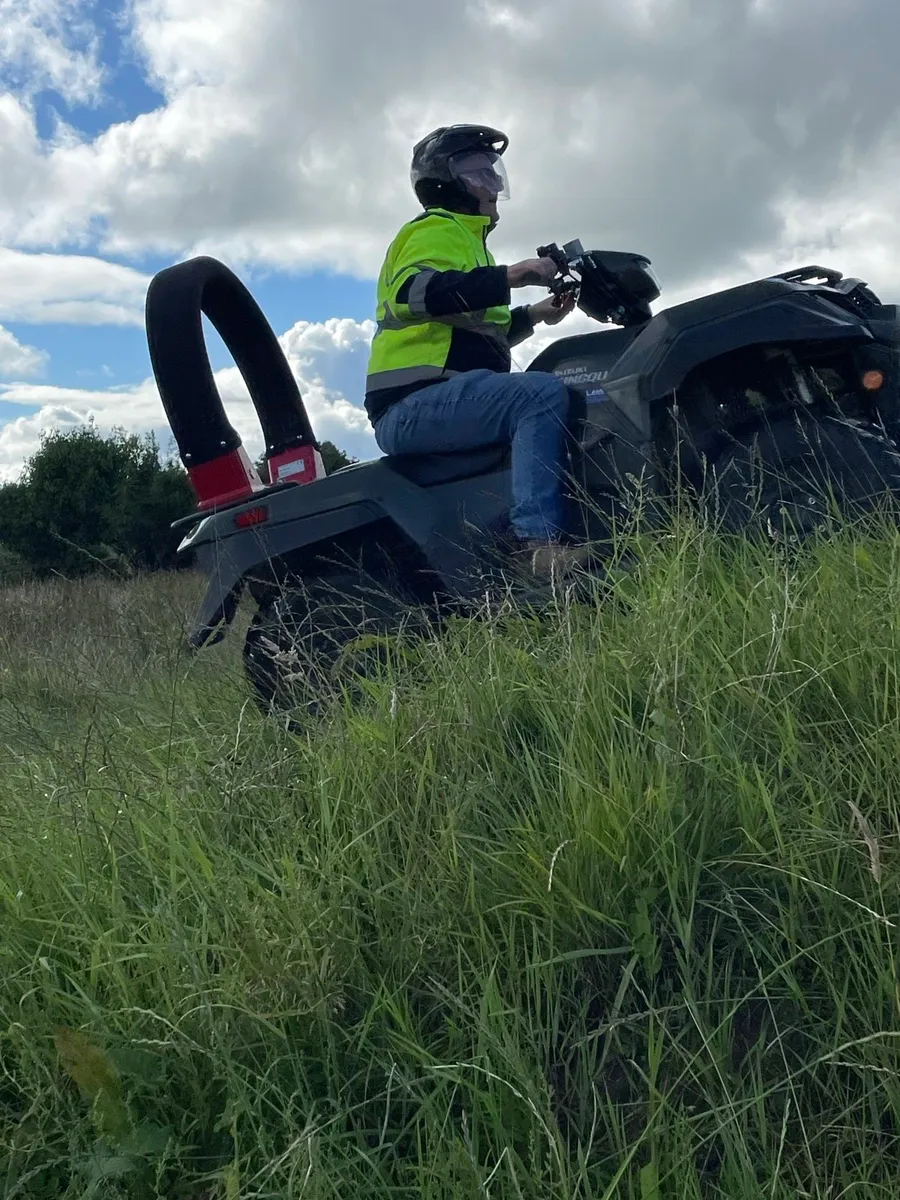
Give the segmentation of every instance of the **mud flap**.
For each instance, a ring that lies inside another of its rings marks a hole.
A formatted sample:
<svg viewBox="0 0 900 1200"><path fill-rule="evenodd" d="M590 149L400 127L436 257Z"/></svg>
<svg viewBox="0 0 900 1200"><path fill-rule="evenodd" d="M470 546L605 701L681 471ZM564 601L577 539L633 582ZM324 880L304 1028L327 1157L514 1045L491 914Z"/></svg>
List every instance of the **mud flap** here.
<svg viewBox="0 0 900 1200"><path fill-rule="evenodd" d="M244 586L244 581L239 578L228 583L222 577L215 577L210 581L195 617L194 622L188 637L188 644L192 650L198 650L208 645L215 645L221 642L234 619Z"/></svg>

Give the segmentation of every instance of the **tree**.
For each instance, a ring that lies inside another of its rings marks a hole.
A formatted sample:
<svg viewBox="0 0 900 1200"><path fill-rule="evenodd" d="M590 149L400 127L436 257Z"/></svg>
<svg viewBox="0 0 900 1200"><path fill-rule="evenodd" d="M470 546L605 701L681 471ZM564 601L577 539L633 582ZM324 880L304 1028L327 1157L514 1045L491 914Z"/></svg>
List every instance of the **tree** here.
<svg viewBox="0 0 900 1200"><path fill-rule="evenodd" d="M196 502L186 474L178 463L162 463L153 435L138 436L118 430L108 437L101 436L92 424L72 431L47 433L39 449L30 459L19 482L0 487L0 542L6 551L29 563L36 574L84 575L100 569L158 569L176 565L177 536L168 528L173 520L190 512Z"/></svg>
<svg viewBox="0 0 900 1200"><path fill-rule="evenodd" d="M320 444L320 452L321 452L325 469L328 474L358 461L357 459L349 456L330 441L325 441Z"/></svg>
<svg viewBox="0 0 900 1200"><path fill-rule="evenodd" d="M91 423L73 431L46 433L18 482L0 486L0 585L25 577L29 572L41 577L55 572L70 577L104 570L122 573L190 565L176 554L179 536L170 529L172 522L196 509L196 497L179 460L162 461L155 438L116 431L104 438ZM328 473L355 461L327 440L320 448ZM268 478L263 461L261 473Z"/></svg>
<svg viewBox="0 0 900 1200"><path fill-rule="evenodd" d="M11 483L0 487L0 587L25 581L32 573L31 565L26 556L14 547L27 547L31 535L32 525L27 490L19 483Z"/></svg>

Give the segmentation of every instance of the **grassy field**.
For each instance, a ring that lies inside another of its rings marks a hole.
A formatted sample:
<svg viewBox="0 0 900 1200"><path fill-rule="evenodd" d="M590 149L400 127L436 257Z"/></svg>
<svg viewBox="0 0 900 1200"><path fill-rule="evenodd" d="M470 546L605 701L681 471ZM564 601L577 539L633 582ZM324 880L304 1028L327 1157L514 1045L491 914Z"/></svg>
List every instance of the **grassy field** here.
<svg viewBox="0 0 900 1200"><path fill-rule="evenodd" d="M400 1198L766 1200L896 1197L900 1188L900 1024L897 968L900 861L900 537L848 534L789 563L771 548L733 547L688 528L641 555L641 564L603 604L566 606L541 623L508 613L456 626L384 675L356 706L338 705L303 739L259 718L239 677L239 636L193 660L182 649L182 627L198 592L193 578L18 587L0 594L0 1195L5 1200Z"/></svg>

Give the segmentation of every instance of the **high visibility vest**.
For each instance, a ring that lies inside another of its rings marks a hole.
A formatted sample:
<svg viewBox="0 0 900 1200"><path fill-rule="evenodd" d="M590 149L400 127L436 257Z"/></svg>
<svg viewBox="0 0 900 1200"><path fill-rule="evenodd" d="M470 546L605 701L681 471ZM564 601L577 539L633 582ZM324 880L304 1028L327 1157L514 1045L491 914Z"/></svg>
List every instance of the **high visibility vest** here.
<svg viewBox="0 0 900 1200"><path fill-rule="evenodd" d="M491 218L431 208L403 226L390 245L378 279L376 319L377 327L371 349L367 373L367 408L370 393L443 379L461 369L459 363L451 370L447 366L456 329L478 335L478 342L467 336L465 345L482 347L484 362L476 349L465 369L489 365L493 369L509 369L510 353L507 338L511 317L508 303L480 311L436 317L427 314L422 301L430 274L436 271L468 271L478 267L497 265L485 242ZM403 303L397 299L397 293L411 276L416 276Z"/></svg>

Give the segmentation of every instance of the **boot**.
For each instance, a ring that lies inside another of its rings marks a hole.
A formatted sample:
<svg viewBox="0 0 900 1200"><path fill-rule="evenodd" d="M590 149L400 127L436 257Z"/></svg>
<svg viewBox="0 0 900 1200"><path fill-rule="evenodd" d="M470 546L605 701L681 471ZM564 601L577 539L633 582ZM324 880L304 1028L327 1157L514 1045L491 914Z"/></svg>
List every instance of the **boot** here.
<svg viewBox="0 0 900 1200"><path fill-rule="evenodd" d="M520 543L520 547L517 552L517 557L528 560L533 574L543 579L552 580L566 574L573 568L584 565L591 556L591 548L587 545L567 545L539 540L528 540Z"/></svg>

